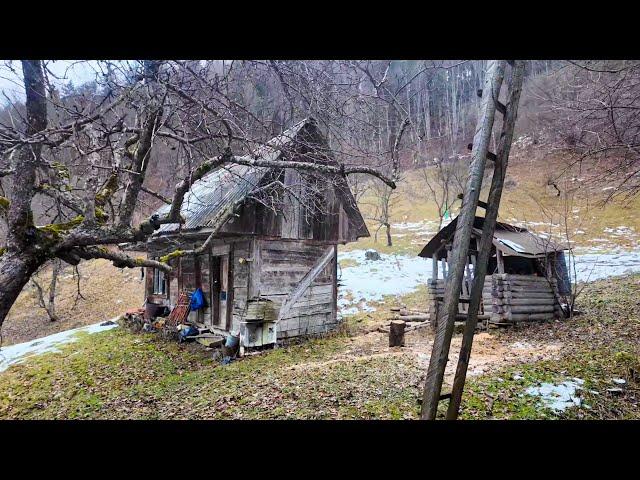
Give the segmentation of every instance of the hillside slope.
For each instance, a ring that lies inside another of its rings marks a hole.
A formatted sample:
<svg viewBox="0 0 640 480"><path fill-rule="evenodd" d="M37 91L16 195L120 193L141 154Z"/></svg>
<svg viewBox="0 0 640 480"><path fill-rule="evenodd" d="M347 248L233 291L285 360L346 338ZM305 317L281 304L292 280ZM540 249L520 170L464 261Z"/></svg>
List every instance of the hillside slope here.
<svg viewBox="0 0 640 480"><path fill-rule="evenodd" d="M626 201L615 199L601 206L611 191L607 187L592 185L588 181L597 175L597 169L565 169L570 159L547 147L532 144L525 135L515 142L508 172L508 179L500 211L500 220L521 225L539 233L551 235L563 241L568 236L581 253L608 252L617 249L638 250L640 245L640 197ZM72 268L68 266L61 276L57 303L60 322L50 322L44 310L38 307L34 289L29 286L23 291L2 328L2 340L4 345L22 342L60 331L91 324L114 317L129 308L141 306L144 286L138 269L117 269L104 259L80 263L82 297L76 301L77 281ZM393 206L391 231L394 245L387 248L382 230L376 243L373 234L378 226L372 220L367 221L372 236L339 248L341 252L373 248L385 254L415 256L437 230L438 220L436 204L428 197L419 171L408 171L399 184ZM555 189L546 183L559 172L564 172L564 179L557 182L563 190L574 189L567 202L564 196L558 197ZM368 193L359 202L365 218L372 216L375 199ZM39 276L45 286L49 283L51 269L45 269ZM341 262L341 269L349 268L353 261L344 258ZM455 216L460 205L459 200L451 210Z"/></svg>

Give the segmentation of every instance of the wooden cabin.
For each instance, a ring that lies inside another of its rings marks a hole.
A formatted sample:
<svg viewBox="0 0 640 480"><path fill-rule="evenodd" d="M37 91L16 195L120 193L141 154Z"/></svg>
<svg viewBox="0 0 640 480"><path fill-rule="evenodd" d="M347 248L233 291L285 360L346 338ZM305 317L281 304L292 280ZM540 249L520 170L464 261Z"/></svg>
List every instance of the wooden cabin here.
<svg viewBox="0 0 640 480"><path fill-rule="evenodd" d="M184 200L181 212L185 223L164 225L146 243L148 258L156 259L177 250L189 250L199 247L211 234L215 236L210 248L200 255L175 258L169 262L175 270L170 276L159 270L147 269L146 296L159 296L168 306L175 306L179 292L191 292L200 287L205 294L206 307L189 314L189 320L216 333L239 332L244 348L270 344L279 339L326 332L337 326L337 246L370 235L344 176L289 169L277 169L229 163L211 172L192 185ZM331 157L326 141L313 119L306 119L254 152L253 159L288 160L337 164ZM215 232L210 225L220 221L221 214L224 222ZM156 213L161 216L169 211L166 205Z"/></svg>
<svg viewBox="0 0 640 480"><path fill-rule="evenodd" d="M561 297L570 293L571 287L564 255L565 248L549 240L533 234L525 229L497 221L493 238L491 254L484 283L483 296L478 319L498 324L507 324L523 321L548 320L561 316ZM449 270L448 259L454 240L457 218L437 233L420 252L419 256L432 260L432 273L428 288L430 322L435 327L437 323L437 312L442 303L446 281ZM476 262L478 245L481 237L484 217L475 217L474 224L461 292L458 320L465 320L471 288Z"/></svg>

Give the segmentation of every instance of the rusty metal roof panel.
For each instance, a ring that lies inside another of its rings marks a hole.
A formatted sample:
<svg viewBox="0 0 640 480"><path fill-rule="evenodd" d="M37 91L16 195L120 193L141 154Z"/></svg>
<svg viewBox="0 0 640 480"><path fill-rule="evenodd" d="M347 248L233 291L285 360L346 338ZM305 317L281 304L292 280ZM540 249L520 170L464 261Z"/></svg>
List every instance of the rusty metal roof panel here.
<svg viewBox="0 0 640 480"><path fill-rule="evenodd" d="M511 255L531 257L545 256L548 252L565 250L565 247L549 239L538 236L523 228L497 221L493 239L493 244L507 255ZM457 223L457 218L456 218L437 233L425 246L419 254L420 257L429 258L442 247L443 241L447 241L453 238ZM473 233L478 237L481 235L484 222L484 217L475 217Z"/></svg>

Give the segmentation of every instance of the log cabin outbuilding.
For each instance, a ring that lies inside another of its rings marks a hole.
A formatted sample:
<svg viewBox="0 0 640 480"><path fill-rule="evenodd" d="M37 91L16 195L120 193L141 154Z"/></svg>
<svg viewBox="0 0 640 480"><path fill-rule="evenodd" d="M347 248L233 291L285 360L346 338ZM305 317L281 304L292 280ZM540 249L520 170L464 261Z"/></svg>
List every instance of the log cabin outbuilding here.
<svg viewBox="0 0 640 480"><path fill-rule="evenodd" d="M199 287L204 292L206 307L189 313L189 320L216 333L239 333L242 346L251 347L272 344L279 339L326 332L337 326L337 245L355 241L370 234L344 176L329 173L228 163L215 169L193 184L185 196L181 210L184 223L163 225L146 244L147 258L159 259L179 250L192 250L201 246L210 235L215 235L209 248L198 255L188 255L168 260L174 271L168 275L157 269L147 268L146 297L154 296L170 307L175 307L180 292L190 293ZM313 119L306 119L265 144L245 159L289 160L330 164L338 164L332 157L326 140ZM161 216L169 212L166 206L155 212Z"/></svg>
<svg viewBox="0 0 640 480"><path fill-rule="evenodd" d="M507 324L523 321L550 320L561 315L561 303L564 296L570 294L571 286L564 254L565 247L549 239L538 236L523 228L497 221L493 237L491 253L483 288L483 295L478 318L496 324ZM432 273L428 288L428 299L430 322L436 328L438 309L442 302L449 269L448 258L453 243L457 222L457 217L438 232L423 248L418 256L432 260ZM482 233L485 218L476 216L464 274L458 313L458 320L465 320L477 257L477 249Z"/></svg>

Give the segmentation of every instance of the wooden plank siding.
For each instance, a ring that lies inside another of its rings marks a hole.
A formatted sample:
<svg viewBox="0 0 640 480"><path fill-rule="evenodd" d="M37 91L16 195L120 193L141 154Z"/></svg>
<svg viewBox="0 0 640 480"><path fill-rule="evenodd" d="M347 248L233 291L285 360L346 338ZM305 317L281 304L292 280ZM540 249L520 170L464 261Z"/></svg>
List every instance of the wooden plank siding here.
<svg viewBox="0 0 640 480"><path fill-rule="evenodd" d="M285 300L326 251L327 245L315 245L302 241L260 240L260 264L252 263L252 274L258 277L260 298L273 302L273 308L278 312ZM327 332L337 325L337 317L335 297L336 285L336 248L332 260L326 265L278 324L278 338L285 338L301 335Z"/></svg>

